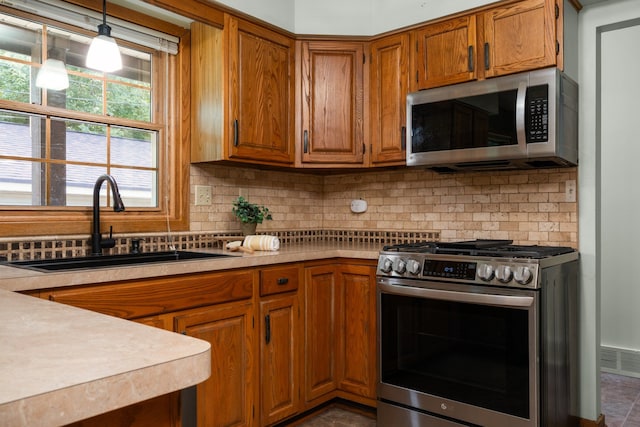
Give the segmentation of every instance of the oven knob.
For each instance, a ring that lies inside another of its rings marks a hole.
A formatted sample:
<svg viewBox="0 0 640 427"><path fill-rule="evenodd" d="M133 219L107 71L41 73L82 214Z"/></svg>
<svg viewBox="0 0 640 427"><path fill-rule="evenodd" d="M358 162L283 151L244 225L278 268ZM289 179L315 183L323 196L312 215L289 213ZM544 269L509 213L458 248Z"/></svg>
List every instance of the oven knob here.
<svg viewBox="0 0 640 427"><path fill-rule="evenodd" d="M528 267L524 266L520 266L515 269L514 274L514 278L517 283L524 285L528 284L531 281L533 277L531 270Z"/></svg>
<svg viewBox="0 0 640 427"><path fill-rule="evenodd" d="M496 270L495 274L498 281L502 282L503 283L507 283L512 280L513 274L510 266L506 265L500 265Z"/></svg>
<svg viewBox="0 0 640 427"><path fill-rule="evenodd" d="M410 274L415 275L419 274L420 272L420 263L417 261L412 259L407 261L407 270Z"/></svg>
<svg viewBox="0 0 640 427"><path fill-rule="evenodd" d="M480 264L477 271L477 276L481 279L485 281L490 281L492 280L494 276L494 272L493 267L489 264Z"/></svg>
<svg viewBox="0 0 640 427"><path fill-rule="evenodd" d="M384 258L381 263L380 268L381 271L385 273L389 273L392 269L392 261L388 258Z"/></svg>
<svg viewBox="0 0 640 427"><path fill-rule="evenodd" d="M403 274L406 270L406 263L404 260L400 259L396 259L393 263L393 269L396 273L401 274Z"/></svg>

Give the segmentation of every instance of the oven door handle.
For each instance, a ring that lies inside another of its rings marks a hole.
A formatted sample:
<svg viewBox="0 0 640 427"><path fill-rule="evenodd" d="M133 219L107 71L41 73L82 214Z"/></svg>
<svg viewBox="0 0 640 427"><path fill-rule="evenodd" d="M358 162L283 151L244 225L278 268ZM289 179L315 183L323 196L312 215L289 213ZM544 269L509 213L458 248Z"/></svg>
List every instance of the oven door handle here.
<svg viewBox="0 0 640 427"><path fill-rule="evenodd" d="M379 290L391 294L416 297L458 302L507 307L520 307L525 308L533 306L535 299L531 296L524 296L504 295L477 293L452 291L436 289L420 288L405 286L399 286L383 283L378 283Z"/></svg>

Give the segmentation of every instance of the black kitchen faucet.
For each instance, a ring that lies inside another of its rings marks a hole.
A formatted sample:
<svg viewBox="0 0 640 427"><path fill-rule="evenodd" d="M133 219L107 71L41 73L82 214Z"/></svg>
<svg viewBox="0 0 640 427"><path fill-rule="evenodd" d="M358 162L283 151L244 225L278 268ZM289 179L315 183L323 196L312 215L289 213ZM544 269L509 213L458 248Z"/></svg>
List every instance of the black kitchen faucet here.
<svg viewBox="0 0 640 427"><path fill-rule="evenodd" d="M115 246L115 241L112 237L112 232L110 231L109 238L103 240L100 230L100 204L99 195L101 186L104 181L109 181L113 197L113 210L116 212L121 212L125 210L125 207L120 196L117 184L114 178L110 175L104 174L99 177L94 185L93 200L93 223L91 243L92 248L91 253L92 256L101 256L103 248L111 248Z"/></svg>

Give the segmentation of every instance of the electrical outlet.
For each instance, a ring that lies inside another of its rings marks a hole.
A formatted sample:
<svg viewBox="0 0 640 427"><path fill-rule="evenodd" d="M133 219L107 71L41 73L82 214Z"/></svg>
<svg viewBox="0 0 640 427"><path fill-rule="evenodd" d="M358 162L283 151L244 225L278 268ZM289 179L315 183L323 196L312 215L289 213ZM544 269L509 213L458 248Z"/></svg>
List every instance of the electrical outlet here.
<svg viewBox="0 0 640 427"><path fill-rule="evenodd" d="M576 202L576 181L574 180L569 180L565 182L565 201L568 202Z"/></svg>
<svg viewBox="0 0 640 427"><path fill-rule="evenodd" d="M195 188L195 205L211 205L211 201L212 195L210 186L196 185Z"/></svg>

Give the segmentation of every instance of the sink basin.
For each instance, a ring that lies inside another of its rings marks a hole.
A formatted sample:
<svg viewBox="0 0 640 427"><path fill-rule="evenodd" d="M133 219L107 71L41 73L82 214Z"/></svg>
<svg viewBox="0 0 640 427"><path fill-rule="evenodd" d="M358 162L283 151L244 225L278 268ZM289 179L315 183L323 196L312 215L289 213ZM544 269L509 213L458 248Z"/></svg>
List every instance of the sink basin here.
<svg viewBox="0 0 640 427"><path fill-rule="evenodd" d="M227 257L234 256L225 254L184 251L167 251L165 252L151 252L147 253L80 257L48 259L33 260L8 262L6 265L48 272L53 271L61 271L77 269L98 268L143 264L162 262L169 262L199 259Z"/></svg>

